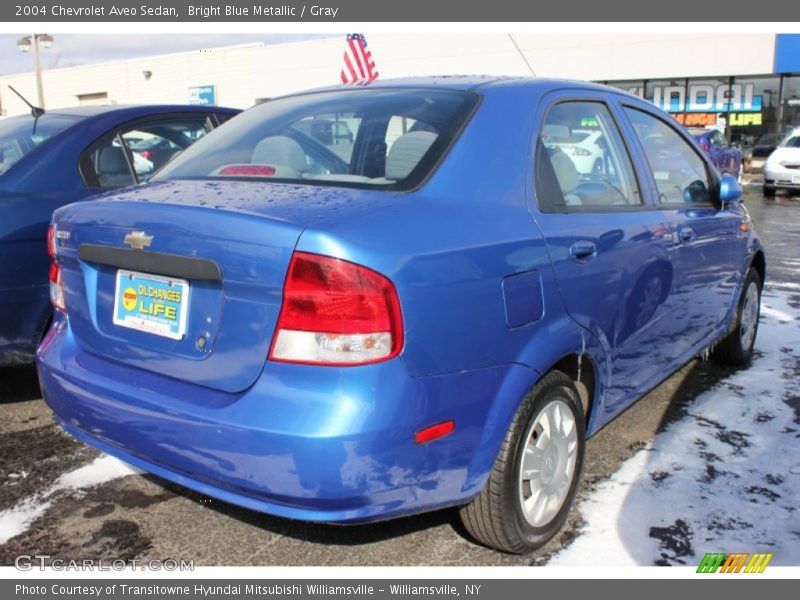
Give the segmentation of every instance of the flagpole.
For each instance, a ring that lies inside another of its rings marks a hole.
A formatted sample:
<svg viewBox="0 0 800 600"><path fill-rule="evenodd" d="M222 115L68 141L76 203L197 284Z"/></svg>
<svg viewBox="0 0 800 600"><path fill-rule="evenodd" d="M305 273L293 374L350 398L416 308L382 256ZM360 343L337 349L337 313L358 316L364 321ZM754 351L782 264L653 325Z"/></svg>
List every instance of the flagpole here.
<svg viewBox="0 0 800 600"><path fill-rule="evenodd" d="M517 43L514 39L511 33L509 33L508 36L512 43L523 60L524 61L533 77L537 77L537 76L533 68L520 48Z"/></svg>

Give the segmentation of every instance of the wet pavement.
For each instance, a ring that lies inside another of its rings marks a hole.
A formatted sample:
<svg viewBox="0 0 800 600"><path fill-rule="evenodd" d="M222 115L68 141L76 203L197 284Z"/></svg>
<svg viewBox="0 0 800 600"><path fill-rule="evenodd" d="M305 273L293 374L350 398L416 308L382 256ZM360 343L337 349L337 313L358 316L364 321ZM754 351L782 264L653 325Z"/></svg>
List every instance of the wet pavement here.
<svg viewBox="0 0 800 600"><path fill-rule="evenodd" d="M62 476L96 460L100 453L60 431L40 396L34 370L30 368L0 369L0 525L20 507L40 508L22 532L0 545L0 565L12 564L19 554L45 554L66 559L162 559L194 560L196 565L517 565L542 564L582 533L581 511L573 508L568 524L557 537L538 553L523 557L500 554L473 543L460 526L455 510L448 510L376 524L346 527L310 524L267 516L204 497L149 475L132 474L87 487L61 486ZM578 499L585 497L669 424L685 417L695 398L733 373L708 363L692 361L588 441L584 476ZM768 283L772 288L790 291L795 309L800 309L800 197L781 195L765 200L756 181L745 187L745 201L768 251Z"/></svg>

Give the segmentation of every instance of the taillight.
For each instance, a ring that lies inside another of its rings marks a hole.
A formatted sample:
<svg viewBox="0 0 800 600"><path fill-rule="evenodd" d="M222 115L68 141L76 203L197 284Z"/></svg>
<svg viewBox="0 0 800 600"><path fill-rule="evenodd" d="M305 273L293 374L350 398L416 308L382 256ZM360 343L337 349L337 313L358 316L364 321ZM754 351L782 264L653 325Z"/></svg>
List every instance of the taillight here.
<svg viewBox="0 0 800 600"><path fill-rule="evenodd" d="M145 159L149 159L154 155L154 151L150 150L146 150L139 152L140 156Z"/></svg>
<svg viewBox="0 0 800 600"><path fill-rule="evenodd" d="M53 306L58 309L64 311L66 310L65 301L65 297L61 280L61 270L57 262L56 256L55 235L55 227L51 225L48 230L47 241L48 253L51 259L51 263L49 273L49 277L50 299Z"/></svg>
<svg viewBox="0 0 800 600"><path fill-rule="evenodd" d="M709 144L703 141L700 145L701 145L701 149L705 152L709 152L710 148Z"/></svg>
<svg viewBox="0 0 800 600"><path fill-rule="evenodd" d="M283 291L283 303L269 355L270 360L305 364L344 365L368 364L387 360L399 354L403 343L403 326L398 295L392 282L381 274L353 263L330 257L296 251L292 257Z"/></svg>

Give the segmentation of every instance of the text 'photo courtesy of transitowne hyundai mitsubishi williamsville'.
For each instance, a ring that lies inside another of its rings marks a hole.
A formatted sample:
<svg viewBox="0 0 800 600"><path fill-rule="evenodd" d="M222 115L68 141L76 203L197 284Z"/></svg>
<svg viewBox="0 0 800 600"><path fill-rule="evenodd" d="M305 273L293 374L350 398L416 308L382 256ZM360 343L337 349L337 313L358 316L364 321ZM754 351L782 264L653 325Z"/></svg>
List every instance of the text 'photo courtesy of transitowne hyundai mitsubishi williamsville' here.
<svg viewBox="0 0 800 600"><path fill-rule="evenodd" d="M332 88L275 99L246 111L189 147L144 184L56 210L49 239L53 259L52 296L57 316L37 355L44 397L67 432L146 471L223 501L294 519L341 523L376 521L450 506L458 507L466 530L480 542L506 552L524 553L545 544L563 525L579 481L587 438L686 362L707 349L719 363L741 365L750 361L756 336L766 260L734 175L720 175L687 132L653 105L618 90L593 84L516 78L451 77L380 82L355 88ZM348 124L342 140L312 135L317 121ZM599 149L593 161L579 160L580 141L589 135Z"/></svg>

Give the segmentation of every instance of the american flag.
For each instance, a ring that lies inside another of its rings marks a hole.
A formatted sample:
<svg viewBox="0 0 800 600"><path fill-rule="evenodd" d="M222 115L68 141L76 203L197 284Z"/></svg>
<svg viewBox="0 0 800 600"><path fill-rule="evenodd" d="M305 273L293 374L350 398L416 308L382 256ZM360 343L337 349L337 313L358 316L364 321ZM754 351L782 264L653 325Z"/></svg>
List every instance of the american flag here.
<svg viewBox="0 0 800 600"><path fill-rule="evenodd" d="M373 81L379 76L373 59L371 53L367 48L367 43L364 34L348 34L346 49L344 53L344 67L341 71L341 80L343 84L349 84L354 85L366 83Z"/></svg>

